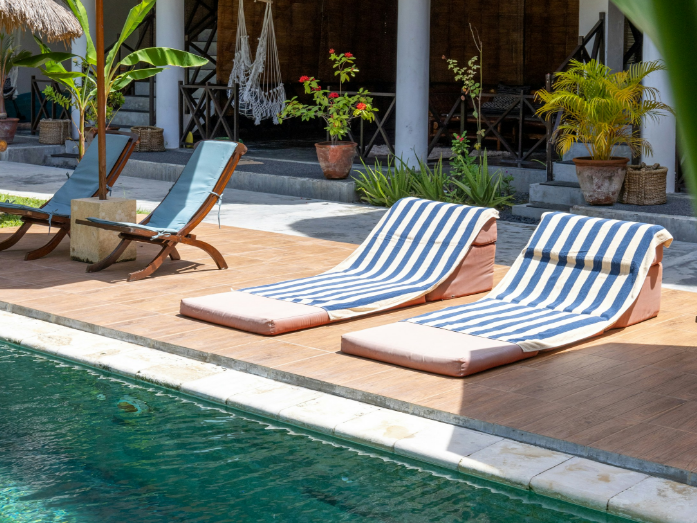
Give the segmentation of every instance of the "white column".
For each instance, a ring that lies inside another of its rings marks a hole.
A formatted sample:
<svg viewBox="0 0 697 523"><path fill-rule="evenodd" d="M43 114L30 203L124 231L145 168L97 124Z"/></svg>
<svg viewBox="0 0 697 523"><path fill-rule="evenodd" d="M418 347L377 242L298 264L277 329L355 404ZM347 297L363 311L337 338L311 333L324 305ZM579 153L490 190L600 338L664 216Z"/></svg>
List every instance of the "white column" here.
<svg viewBox="0 0 697 523"><path fill-rule="evenodd" d="M96 19L95 0L81 0L87 14L89 29L90 27L90 34L94 42L96 26ZM86 44L87 42L85 34L72 42L71 53L83 57L86 55ZM72 119L78 126L80 117L78 109L73 109L71 115ZM82 64L73 62L70 70L82 72ZM74 139L78 139L78 133L77 128L73 125L72 134Z"/></svg>
<svg viewBox="0 0 697 523"><path fill-rule="evenodd" d="M397 72L396 85L396 155L412 166L418 165L417 158L427 160L428 139L429 60L430 56L430 0L398 0Z"/></svg>
<svg viewBox="0 0 697 523"><path fill-rule="evenodd" d="M164 130L165 148L179 148L179 138L178 117L180 108L178 106L178 82L185 80L184 69L180 68L170 67L156 76L156 125ZM185 17L184 0L158 0L156 7L156 46L184 50L185 44Z"/></svg>
<svg viewBox="0 0 697 523"><path fill-rule="evenodd" d="M642 155L642 161L650 165L657 163L668 168L667 185L668 192L672 193L675 189L676 157L676 118L669 114L656 121L646 119L642 127L642 137L649 141L653 149L653 155ZM661 101L669 105L673 105L668 76L666 71L658 71L645 78L644 86L656 88L660 92ZM644 35L643 52L643 61L648 62L663 59L657 48L647 35Z"/></svg>

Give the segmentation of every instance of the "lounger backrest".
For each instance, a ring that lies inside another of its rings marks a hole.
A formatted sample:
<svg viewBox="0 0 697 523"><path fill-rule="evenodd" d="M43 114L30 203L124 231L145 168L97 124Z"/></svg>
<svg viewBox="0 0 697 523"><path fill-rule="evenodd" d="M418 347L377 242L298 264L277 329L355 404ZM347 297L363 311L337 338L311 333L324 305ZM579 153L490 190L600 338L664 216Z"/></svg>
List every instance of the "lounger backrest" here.
<svg viewBox="0 0 697 523"><path fill-rule="evenodd" d="M205 141L200 144L194 152L180 176L168 194L151 216L148 226L159 229L176 230L181 230L193 217L213 191L237 147L237 143L220 141Z"/></svg>
<svg viewBox="0 0 697 523"><path fill-rule="evenodd" d="M97 140L95 139L70 177L43 209L46 212L70 216L71 200L92 197L99 189L98 164L98 151ZM128 143L130 136L113 134L106 134L106 165L107 175L111 172Z"/></svg>

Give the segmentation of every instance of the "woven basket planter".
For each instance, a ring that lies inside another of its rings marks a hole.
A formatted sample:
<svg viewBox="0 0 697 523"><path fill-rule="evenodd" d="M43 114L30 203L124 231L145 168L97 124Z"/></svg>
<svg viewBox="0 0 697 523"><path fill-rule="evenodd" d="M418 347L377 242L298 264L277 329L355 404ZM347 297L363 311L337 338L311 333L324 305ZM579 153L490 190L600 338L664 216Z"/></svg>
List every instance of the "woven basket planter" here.
<svg viewBox="0 0 697 523"><path fill-rule="evenodd" d="M151 126L136 126L131 128L132 132L139 135L140 141L135 150L137 152L161 152L165 151L163 132L162 128Z"/></svg>
<svg viewBox="0 0 697 523"><path fill-rule="evenodd" d="M638 166L629 165L623 186L620 195L620 203L636 205L659 205L667 203L666 182L668 168L662 167L658 164L650 166L643 163Z"/></svg>
<svg viewBox="0 0 697 523"><path fill-rule="evenodd" d="M71 120L44 119L39 122L39 143L50 145L61 145L65 144L65 141L71 137Z"/></svg>

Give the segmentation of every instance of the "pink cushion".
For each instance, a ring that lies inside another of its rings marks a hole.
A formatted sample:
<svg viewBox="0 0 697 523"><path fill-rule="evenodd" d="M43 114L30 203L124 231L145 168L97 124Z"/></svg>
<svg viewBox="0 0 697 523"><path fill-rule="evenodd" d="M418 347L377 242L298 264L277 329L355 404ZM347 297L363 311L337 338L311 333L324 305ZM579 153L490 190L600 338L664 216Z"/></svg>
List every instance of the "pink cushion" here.
<svg viewBox="0 0 697 523"><path fill-rule="evenodd" d="M481 246L473 245L457 269L438 287L425 296L427 301L436 301L450 299L480 293L493 289L496 243L491 243Z"/></svg>
<svg viewBox="0 0 697 523"><path fill-rule="evenodd" d="M630 326L657 316L660 311L661 298L662 268L662 264L660 263L652 266L648 274L641 291L635 302L611 328L622 328Z"/></svg>
<svg viewBox="0 0 697 523"><path fill-rule="evenodd" d="M491 219L483 226L480 232L473 242L473 245L477 245L479 246L486 245L497 242L497 219Z"/></svg>
<svg viewBox="0 0 697 523"><path fill-rule="evenodd" d="M186 298L181 301L180 310L181 314L206 321L238 329L265 335L275 335L322 325L329 323L330 319L326 311L318 307L288 302L237 291L194 298Z"/></svg>
<svg viewBox="0 0 697 523"><path fill-rule="evenodd" d="M399 322L346 334L342 337L341 350L346 353L429 372L457 377L462 377L534 356L538 352L525 352L517 345L437 328L405 322Z"/></svg>

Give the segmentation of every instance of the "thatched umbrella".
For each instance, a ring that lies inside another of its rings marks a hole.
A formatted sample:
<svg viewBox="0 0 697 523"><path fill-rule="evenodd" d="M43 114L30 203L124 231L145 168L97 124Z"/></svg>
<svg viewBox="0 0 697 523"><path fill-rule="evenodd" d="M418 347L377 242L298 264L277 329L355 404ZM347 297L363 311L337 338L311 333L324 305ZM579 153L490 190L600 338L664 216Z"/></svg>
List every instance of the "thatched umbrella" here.
<svg viewBox="0 0 697 523"><path fill-rule="evenodd" d="M67 8L52 0L0 0L0 31L8 33L18 29L24 29L40 35L49 42L56 41L68 42L83 35L83 32L79 22Z"/></svg>

